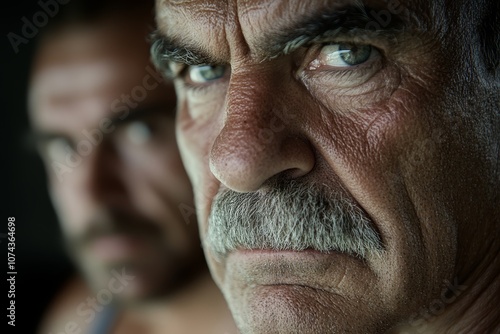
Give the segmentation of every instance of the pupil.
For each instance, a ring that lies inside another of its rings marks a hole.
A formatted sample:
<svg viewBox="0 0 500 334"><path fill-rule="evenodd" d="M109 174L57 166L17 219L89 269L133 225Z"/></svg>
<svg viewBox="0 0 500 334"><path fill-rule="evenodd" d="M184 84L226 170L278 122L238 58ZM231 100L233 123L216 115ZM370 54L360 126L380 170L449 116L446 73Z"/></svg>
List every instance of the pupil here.
<svg viewBox="0 0 500 334"><path fill-rule="evenodd" d="M341 51L340 56L347 64L354 66L362 63L367 61L370 56L372 51L371 46L367 45L361 45L339 44L339 51Z"/></svg>

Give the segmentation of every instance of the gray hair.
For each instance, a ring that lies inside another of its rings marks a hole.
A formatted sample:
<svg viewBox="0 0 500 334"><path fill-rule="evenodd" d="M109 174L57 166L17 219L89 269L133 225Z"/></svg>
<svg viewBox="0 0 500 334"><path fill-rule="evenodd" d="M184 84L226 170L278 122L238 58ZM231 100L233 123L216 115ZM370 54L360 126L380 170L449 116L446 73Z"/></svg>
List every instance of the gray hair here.
<svg viewBox="0 0 500 334"><path fill-rule="evenodd" d="M268 190L248 193L240 193L229 190L222 191L215 197L209 219L208 230L205 243L218 257L222 258L229 252L236 249L262 249L299 251L312 249L323 252L339 251L364 258L370 253L380 253L383 248L381 240L371 221L359 206L349 199L331 192L327 192L315 185L309 185L292 180L275 182Z"/></svg>

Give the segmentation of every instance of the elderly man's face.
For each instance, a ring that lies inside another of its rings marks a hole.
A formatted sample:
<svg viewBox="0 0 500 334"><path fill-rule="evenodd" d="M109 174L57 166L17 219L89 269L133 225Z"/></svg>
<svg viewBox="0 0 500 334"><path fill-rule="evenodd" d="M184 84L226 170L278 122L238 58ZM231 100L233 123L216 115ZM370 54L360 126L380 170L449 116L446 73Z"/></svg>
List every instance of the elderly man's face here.
<svg viewBox="0 0 500 334"><path fill-rule="evenodd" d="M157 1L159 37L152 49L159 65L175 77L179 102L177 131L183 159L194 186L201 232L212 273L224 293L241 331L247 333L380 333L407 320L441 294L444 281L467 280L494 243L499 215L499 125L498 89L483 57L479 24L466 17L472 9L440 5L430 1L366 1L364 8L359 1Z"/></svg>

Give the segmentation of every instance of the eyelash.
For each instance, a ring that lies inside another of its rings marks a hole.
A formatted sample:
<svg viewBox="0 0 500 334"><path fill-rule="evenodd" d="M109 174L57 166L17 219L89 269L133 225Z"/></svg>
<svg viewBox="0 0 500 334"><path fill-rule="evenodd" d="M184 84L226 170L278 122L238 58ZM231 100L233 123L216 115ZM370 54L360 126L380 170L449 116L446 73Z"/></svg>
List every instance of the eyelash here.
<svg viewBox="0 0 500 334"><path fill-rule="evenodd" d="M306 76L312 71L307 70L307 66L309 66L312 61L318 57L319 53L323 47L332 44L348 43L362 45L362 44L371 46L378 51L381 57L377 60L372 60L365 64L356 65L348 68L340 69L325 69L321 71L332 79L344 78L355 74L361 76L373 70L375 66L379 65L381 70L384 66L386 58L382 49L374 45L372 41L368 41L362 36L356 36L356 38L343 38L330 41L324 41L321 43L314 43L303 45L307 49L304 64L305 64ZM220 84L220 80L217 80L211 83L199 84L193 84L186 79L188 75L189 65L184 65L182 69L178 72L177 77L181 80L183 88L194 95L199 95L206 94L208 90L212 89ZM307 56L307 54L313 54L313 56Z"/></svg>
<svg viewBox="0 0 500 334"><path fill-rule="evenodd" d="M314 55L313 59L316 59L319 55L323 47L334 44L342 44L342 43L358 45L368 45L370 46L381 55L381 59L385 59L385 57L383 51L377 47L369 43L356 43L340 41L335 41L333 42L326 42L318 45L318 49L314 50ZM358 70L361 68L368 68L366 69L373 67L374 63L378 63L376 62L378 61L370 60L368 62L357 65L355 65L348 67L342 70L338 70L336 71L340 73L345 72L349 72Z"/></svg>
<svg viewBox="0 0 500 334"><path fill-rule="evenodd" d="M221 83L220 80L215 80L215 81L211 83L199 84L194 84L190 82L186 79L189 74L188 73L189 69L189 65L184 65L184 67L179 72L177 76L177 78L181 80L183 88L188 91L192 94L195 95L202 94L206 94L208 90L209 90L217 86ZM220 79L223 79L227 74L222 78Z"/></svg>

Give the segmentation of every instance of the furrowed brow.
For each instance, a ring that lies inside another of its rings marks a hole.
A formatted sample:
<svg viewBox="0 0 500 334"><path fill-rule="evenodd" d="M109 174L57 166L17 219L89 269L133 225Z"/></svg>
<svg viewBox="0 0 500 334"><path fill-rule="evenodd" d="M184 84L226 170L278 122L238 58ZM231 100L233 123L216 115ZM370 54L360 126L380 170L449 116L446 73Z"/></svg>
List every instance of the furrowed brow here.
<svg viewBox="0 0 500 334"><path fill-rule="evenodd" d="M169 38L163 35L157 30L151 34L150 38L151 40L151 46L150 50L153 63L158 70L165 75L172 76L172 72L169 66L170 62L188 65L196 65L211 64L215 63L212 58L208 56L205 52L194 47L190 47L184 46Z"/></svg>
<svg viewBox="0 0 500 334"><path fill-rule="evenodd" d="M267 54L269 59L275 58L281 55L285 55L291 53L300 47L305 46L311 43L317 43L343 35L350 33L363 34L389 38L393 38L404 30L405 24L400 16L391 14L389 22L381 26L373 16L374 10L363 5L349 6L328 11L323 10L295 24L286 31L282 33L278 33L274 32L265 36L260 50L263 54Z"/></svg>

